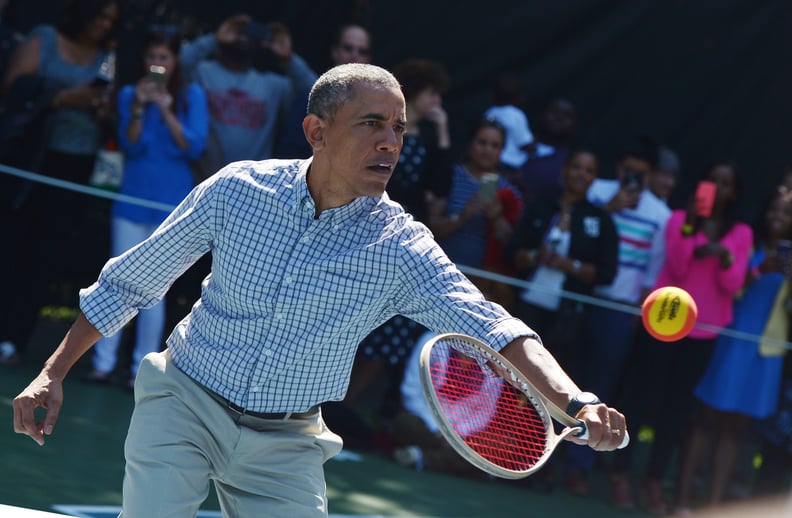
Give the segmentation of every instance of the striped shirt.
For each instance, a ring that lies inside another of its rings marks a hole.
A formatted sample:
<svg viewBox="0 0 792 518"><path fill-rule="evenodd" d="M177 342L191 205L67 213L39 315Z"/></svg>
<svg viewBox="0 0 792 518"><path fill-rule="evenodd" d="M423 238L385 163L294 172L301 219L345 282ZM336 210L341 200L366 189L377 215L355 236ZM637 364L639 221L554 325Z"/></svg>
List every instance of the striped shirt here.
<svg viewBox="0 0 792 518"><path fill-rule="evenodd" d="M642 194L636 209L625 209L611 214L619 236L619 262L616 278L609 286L595 286L594 293L609 299L635 304L639 302L642 290L653 287L665 260L665 228L671 212L666 205L646 189ZM620 188L618 180L610 180L596 179L588 190L588 199L595 205L601 207L610 201Z"/></svg>
<svg viewBox="0 0 792 518"><path fill-rule="evenodd" d="M81 292L81 308L90 322L105 336L115 333L141 309L162 300L171 283L203 254L212 252L212 271L202 284L201 296L187 317L177 325L167 341L175 365L199 384L254 412L300 412L324 401L344 399L356 347L368 333L394 315L403 314L437 332L458 332L472 335L499 349L520 336L536 336L531 329L482 296L441 250L426 227L415 221L385 194L379 197L360 197L343 206L324 211L318 216L305 179L311 160L301 161L234 162L195 188L150 238L105 265L96 283Z"/></svg>

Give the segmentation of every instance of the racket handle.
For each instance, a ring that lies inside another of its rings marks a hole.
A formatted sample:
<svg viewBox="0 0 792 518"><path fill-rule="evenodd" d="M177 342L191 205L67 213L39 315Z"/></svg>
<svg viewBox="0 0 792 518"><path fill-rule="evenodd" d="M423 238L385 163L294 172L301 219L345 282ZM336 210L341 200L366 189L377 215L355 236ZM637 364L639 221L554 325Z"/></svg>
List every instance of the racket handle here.
<svg viewBox="0 0 792 518"><path fill-rule="evenodd" d="M578 421L578 423L575 427L579 428L579 432L572 434L576 437L586 440L589 438L588 430L586 424L582 421ZM626 447L630 441L629 431L625 430L625 435L621 443L617 448L622 449Z"/></svg>

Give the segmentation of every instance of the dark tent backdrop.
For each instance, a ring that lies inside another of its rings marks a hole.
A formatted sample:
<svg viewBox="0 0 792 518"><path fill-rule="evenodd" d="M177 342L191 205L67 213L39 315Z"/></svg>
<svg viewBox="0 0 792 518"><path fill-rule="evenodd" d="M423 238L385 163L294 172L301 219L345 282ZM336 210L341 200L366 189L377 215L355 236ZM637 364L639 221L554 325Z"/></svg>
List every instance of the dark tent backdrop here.
<svg viewBox="0 0 792 518"><path fill-rule="evenodd" d="M787 140L792 133L790 102L790 7L788 0L648 0L644 1L568 0L557 2L531 0L445 1L411 0L257 1L131 0L123 34L132 43L147 20L179 23L194 33L213 30L225 16L244 11L261 20L280 20L291 28L296 49L319 73L329 65L327 51L335 26L346 20L359 20L372 29L375 62L388 68L407 57L424 57L440 61L448 68L452 81L446 100L457 153L471 124L488 105L490 80L497 71L506 69L518 72L526 82L526 111L535 125L544 102L561 95L573 101L579 113L578 143L596 150L602 159L602 176L612 176L614 158L624 140L638 133L648 133L680 153L684 176L674 201L679 204L693 186L695 177L708 161L718 158L735 159L745 172L748 216L755 213L757 202L792 160ZM61 3L57 0L19 1L17 17L21 24L47 20Z"/></svg>

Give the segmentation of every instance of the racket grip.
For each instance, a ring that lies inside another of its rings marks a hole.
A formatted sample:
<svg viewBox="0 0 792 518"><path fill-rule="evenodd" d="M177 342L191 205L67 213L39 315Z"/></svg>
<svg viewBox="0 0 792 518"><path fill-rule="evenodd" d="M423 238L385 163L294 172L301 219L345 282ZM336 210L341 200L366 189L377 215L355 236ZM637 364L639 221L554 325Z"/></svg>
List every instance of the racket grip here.
<svg viewBox="0 0 792 518"><path fill-rule="evenodd" d="M586 424L582 421L578 421L577 427L581 430L573 434L578 438L586 440L589 438L588 430ZM629 432L625 429L625 434L621 443L616 449L623 449L629 444L630 440Z"/></svg>

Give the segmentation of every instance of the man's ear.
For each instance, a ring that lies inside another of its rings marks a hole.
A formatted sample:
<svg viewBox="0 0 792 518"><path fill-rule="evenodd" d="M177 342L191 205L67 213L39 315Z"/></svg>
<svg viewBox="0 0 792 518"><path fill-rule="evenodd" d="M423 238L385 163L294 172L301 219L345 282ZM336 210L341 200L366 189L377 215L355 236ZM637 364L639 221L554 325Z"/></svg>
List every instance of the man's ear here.
<svg viewBox="0 0 792 518"><path fill-rule="evenodd" d="M304 119L302 124L305 136L307 141L314 151L320 149L324 146L325 129L329 126L326 121L317 115L313 114L308 114Z"/></svg>

